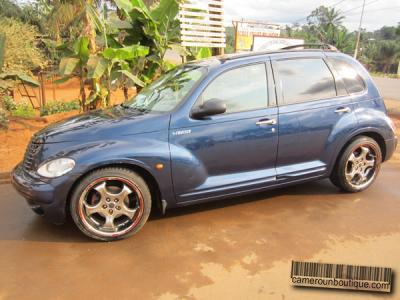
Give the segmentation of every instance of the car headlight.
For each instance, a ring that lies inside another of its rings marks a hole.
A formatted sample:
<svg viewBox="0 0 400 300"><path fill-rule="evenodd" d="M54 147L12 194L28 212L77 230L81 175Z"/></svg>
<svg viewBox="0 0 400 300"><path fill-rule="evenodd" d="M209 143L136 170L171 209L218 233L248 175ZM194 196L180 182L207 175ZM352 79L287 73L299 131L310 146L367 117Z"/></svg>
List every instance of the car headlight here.
<svg viewBox="0 0 400 300"><path fill-rule="evenodd" d="M51 178L53 178L61 176L69 172L73 169L75 165L75 161L69 158L58 158L60 159L55 159L45 163L40 166L37 171L38 174L44 177Z"/></svg>

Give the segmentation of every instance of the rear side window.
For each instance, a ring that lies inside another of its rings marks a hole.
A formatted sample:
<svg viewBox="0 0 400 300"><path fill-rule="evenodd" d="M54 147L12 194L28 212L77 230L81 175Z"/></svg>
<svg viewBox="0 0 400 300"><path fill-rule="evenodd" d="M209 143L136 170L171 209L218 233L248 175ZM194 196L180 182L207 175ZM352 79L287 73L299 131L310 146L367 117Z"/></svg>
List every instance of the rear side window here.
<svg viewBox="0 0 400 300"><path fill-rule="evenodd" d="M281 83L284 102L286 104L291 104L304 102L321 99L331 98L336 96L336 90L333 75L323 60L319 58L303 58L299 59L292 59L276 61L276 66Z"/></svg>
<svg viewBox="0 0 400 300"><path fill-rule="evenodd" d="M262 64L258 64L246 66L227 71L222 74L213 81L205 90L202 95L198 104L199 105L211 99L215 98L223 100L226 103L227 109L226 113L230 113L267 108L268 102L267 82L265 65L263 62Z"/></svg>
<svg viewBox="0 0 400 300"><path fill-rule="evenodd" d="M347 93L355 93L362 92L365 88L365 84L362 78L354 67L344 59L337 57L329 57L328 59L344 83L346 87Z"/></svg>

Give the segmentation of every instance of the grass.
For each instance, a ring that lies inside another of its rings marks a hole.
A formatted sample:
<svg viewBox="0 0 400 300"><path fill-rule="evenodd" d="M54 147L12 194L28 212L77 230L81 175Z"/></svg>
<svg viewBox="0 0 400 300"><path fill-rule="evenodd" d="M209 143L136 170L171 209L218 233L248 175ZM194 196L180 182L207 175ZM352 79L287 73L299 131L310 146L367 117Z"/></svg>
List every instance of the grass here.
<svg viewBox="0 0 400 300"><path fill-rule="evenodd" d="M399 74L395 74L391 73L387 74L380 72L370 72L371 75L377 77L395 78L400 78Z"/></svg>
<svg viewBox="0 0 400 300"><path fill-rule="evenodd" d="M51 102L47 103L44 107L41 108L40 113L41 116L45 116L63 112L66 112L80 109L80 107L79 100L72 100L74 101L66 102L59 101Z"/></svg>
<svg viewBox="0 0 400 300"><path fill-rule="evenodd" d="M12 110L11 111L11 115L15 117L31 118L35 116L35 112L31 105L26 103L19 103L21 104L16 104L14 109Z"/></svg>

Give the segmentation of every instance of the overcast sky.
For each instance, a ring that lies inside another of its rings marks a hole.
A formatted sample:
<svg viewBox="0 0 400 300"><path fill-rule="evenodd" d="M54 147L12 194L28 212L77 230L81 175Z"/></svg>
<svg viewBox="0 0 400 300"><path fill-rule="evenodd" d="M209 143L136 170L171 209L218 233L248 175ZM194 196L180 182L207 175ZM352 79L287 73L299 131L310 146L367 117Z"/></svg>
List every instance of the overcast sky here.
<svg viewBox="0 0 400 300"><path fill-rule="evenodd" d="M350 30L356 30L358 27L363 0L331 0L327 1L309 0L224 0L226 25L231 24L231 20L240 20L241 18L268 21L279 23L292 23L296 21L300 23L305 22L310 12L320 5L333 6L343 12L345 16L343 24ZM400 0L366 0L365 13L362 27L368 30L373 30L378 29L385 25L392 26L396 26L400 19Z"/></svg>

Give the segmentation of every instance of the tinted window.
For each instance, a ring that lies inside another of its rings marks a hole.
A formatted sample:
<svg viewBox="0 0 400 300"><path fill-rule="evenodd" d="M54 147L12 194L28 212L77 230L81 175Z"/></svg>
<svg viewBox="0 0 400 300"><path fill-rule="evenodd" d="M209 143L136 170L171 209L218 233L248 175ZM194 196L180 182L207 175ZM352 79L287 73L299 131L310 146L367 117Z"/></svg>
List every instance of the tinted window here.
<svg viewBox="0 0 400 300"><path fill-rule="evenodd" d="M311 59L294 59L277 61L276 65L278 69L279 78L281 81L283 92L284 103L289 104L303 102L320 99L335 97L336 95L335 83L332 74L325 63L322 59Z"/></svg>
<svg viewBox="0 0 400 300"><path fill-rule="evenodd" d="M329 60L346 86L347 93L357 93L362 91L366 88L363 80L354 67L344 59L337 57L330 57Z"/></svg>
<svg viewBox="0 0 400 300"><path fill-rule="evenodd" d="M211 99L215 98L223 100L226 104L228 113L253 110L257 109L266 108L268 104L267 82L265 64L257 64L239 68L225 72L218 77L206 88L201 97L199 105Z"/></svg>

